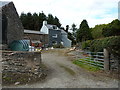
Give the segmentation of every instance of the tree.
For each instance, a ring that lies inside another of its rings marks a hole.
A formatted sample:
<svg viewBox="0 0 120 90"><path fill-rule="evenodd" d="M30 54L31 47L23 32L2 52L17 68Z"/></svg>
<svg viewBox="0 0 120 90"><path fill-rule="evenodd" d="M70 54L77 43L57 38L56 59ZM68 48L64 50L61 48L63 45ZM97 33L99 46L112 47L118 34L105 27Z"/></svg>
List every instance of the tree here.
<svg viewBox="0 0 120 90"><path fill-rule="evenodd" d="M103 29L104 28L106 27L106 24L99 24L101 25L97 25L93 28L91 28L91 33L93 38L95 39L104 38L103 33L102 35Z"/></svg>
<svg viewBox="0 0 120 90"><path fill-rule="evenodd" d="M47 20L47 16L45 15L43 11L41 12L43 13L39 13L39 19L38 17L39 21L39 28L38 26L39 30L40 30L43 24L43 21L46 20Z"/></svg>
<svg viewBox="0 0 120 90"><path fill-rule="evenodd" d="M54 22L54 18L52 14L48 14L48 16L47 20L48 24L53 24Z"/></svg>
<svg viewBox="0 0 120 90"><path fill-rule="evenodd" d="M60 28L61 26L59 19L55 16L54 18L52 14L48 14L47 20L48 24L51 24L55 25Z"/></svg>
<svg viewBox="0 0 120 90"><path fill-rule="evenodd" d="M29 12L27 14L21 13L21 14L20 18L25 29L34 29L34 22L32 14Z"/></svg>
<svg viewBox="0 0 120 90"><path fill-rule="evenodd" d="M68 32L68 40L69 38L72 42L72 45L75 45L76 43L76 42L72 33Z"/></svg>
<svg viewBox="0 0 120 90"><path fill-rule="evenodd" d="M23 11L20 16L20 18L24 28L26 28L27 24L27 17L26 19L27 16Z"/></svg>
<svg viewBox="0 0 120 90"><path fill-rule="evenodd" d="M39 29L39 19L37 18L39 18L37 13L34 13L33 16L34 27L35 28L33 29L38 31Z"/></svg>
<svg viewBox="0 0 120 90"><path fill-rule="evenodd" d="M73 31L73 35L76 40L76 33L77 29L75 24L73 22L71 30Z"/></svg>
<svg viewBox="0 0 120 90"><path fill-rule="evenodd" d="M83 20L81 23L79 28L77 32L77 41L80 42L92 39L92 37L88 24L86 20Z"/></svg>
<svg viewBox="0 0 120 90"><path fill-rule="evenodd" d="M56 26L60 28L61 26L61 25L59 20L55 15L54 21L54 25L58 25Z"/></svg>
<svg viewBox="0 0 120 90"><path fill-rule="evenodd" d="M66 25L66 31L68 34L69 26L69 25Z"/></svg>
<svg viewBox="0 0 120 90"><path fill-rule="evenodd" d="M72 27L73 32L75 32L77 29L75 24L73 22Z"/></svg>
<svg viewBox="0 0 120 90"><path fill-rule="evenodd" d="M26 29L34 30L34 22L32 14L29 12L27 14L26 20L27 18L27 22Z"/></svg>
<svg viewBox="0 0 120 90"><path fill-rule="evenodd" d="M112 36L116 36L120 35L120 21L117 19L114 20L110 23L104 28L103 29L103 33L102 33L105 37Z"/></svg>
<svg viewBox="0 0 120 90"><path fill-rule="evenodd" d="M21 13L20 18L25 29L35 30L39 31L41 28L43 24L44 19L45 20L48 21L48 24L58 25L56 26L60 28L61 26L59 19L55 16L54 18L52 14L48 14L48 17L45 15L43 11L42 12L38 14L36 13L31 14L29 11L27 14L23 13Z"/></svg>

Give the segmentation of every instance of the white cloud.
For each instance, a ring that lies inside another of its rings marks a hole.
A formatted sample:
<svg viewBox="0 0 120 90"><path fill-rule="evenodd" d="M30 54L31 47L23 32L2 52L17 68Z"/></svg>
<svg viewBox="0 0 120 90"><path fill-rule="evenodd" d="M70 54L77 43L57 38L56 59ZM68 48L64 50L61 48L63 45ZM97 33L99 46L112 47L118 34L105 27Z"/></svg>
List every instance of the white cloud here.
<svg viewBox="0 0 120 90"><path fill-rule="evenodd" d="M79 26L79 25L83 19L87 19L88 22L90 27L93 27L94 25L108 23L112 21L114 19L118 18L117 9L116 11L112 11L118 8L118 1L120 0L28 0L13 0L14 3L16 7L19 14L24 11L25 13L30 12L35 13L33 12L37 12L37 13L42 11L46 14L50 13L59 18L64 27L68 24L68 25L72 25L72 23L78 24L77 25L78 28Z"/></svg>

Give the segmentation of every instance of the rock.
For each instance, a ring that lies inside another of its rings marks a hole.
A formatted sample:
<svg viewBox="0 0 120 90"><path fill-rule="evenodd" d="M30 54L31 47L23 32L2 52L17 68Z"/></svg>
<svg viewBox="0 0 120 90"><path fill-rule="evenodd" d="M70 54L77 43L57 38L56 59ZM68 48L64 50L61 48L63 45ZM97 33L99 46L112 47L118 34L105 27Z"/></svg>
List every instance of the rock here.
<svg viewBox="0 0 120 90"><path fill-rule="evenodd" d="M31 79L32 78L29 78L29 82Z"/></svg>
<svg viewBox="0 0 120 90"><path fill-rule="evenodd" d="M38 73L39 72L35 72L36 76Z"/></svg>
<svg viewBox="0 0 120 90"><path fill-rule="evenodd" d="M16 82L15 85L21 84L20 83L20 82Z"/></svg>

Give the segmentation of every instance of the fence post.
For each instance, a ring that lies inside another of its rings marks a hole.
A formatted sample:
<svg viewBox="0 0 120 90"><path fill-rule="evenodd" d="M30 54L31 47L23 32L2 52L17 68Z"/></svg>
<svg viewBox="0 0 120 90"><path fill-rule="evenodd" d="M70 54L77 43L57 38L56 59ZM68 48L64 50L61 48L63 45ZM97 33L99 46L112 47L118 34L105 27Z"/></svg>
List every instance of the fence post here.
<svg viewBox="0 0 120 90"><path fill-rule="evenodd" d="M104 69L105 71L109 71L110 69L110 64L109 53L107 49L105 47L104 52Z"/></svg>

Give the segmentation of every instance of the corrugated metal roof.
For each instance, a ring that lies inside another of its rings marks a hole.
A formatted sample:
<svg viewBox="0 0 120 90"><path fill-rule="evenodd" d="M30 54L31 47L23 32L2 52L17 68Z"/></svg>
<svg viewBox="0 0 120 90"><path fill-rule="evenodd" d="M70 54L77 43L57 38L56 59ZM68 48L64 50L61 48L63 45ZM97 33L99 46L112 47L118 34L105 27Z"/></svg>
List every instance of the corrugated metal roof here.
<svg viewBox="0 0 120 90"><path fill-rule="evenodd" d="M25 28L24 33L38 34L45 34L43 32L31 30L26 30Z"/></svg>

